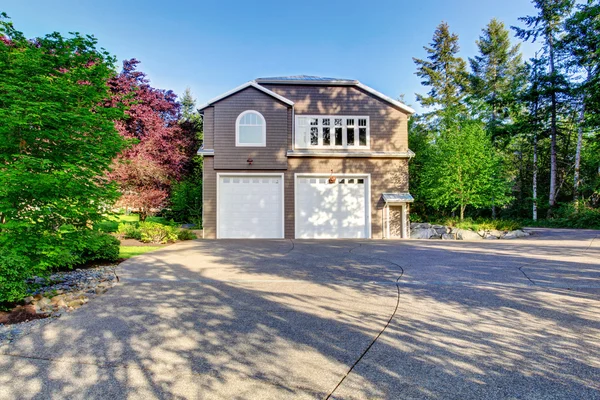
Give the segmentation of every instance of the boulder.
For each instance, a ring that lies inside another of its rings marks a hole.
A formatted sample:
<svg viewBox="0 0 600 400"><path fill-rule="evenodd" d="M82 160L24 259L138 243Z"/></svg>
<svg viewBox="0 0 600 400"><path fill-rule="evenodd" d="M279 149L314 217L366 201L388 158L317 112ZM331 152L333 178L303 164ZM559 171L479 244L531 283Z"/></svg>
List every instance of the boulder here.
<svg viewBox="0 0 600 400"><path fill-rule="evenodd" d="M530 234L521 230L514 230L508 232L502 236L502 239L513 239L525 237L529 236Z"/></svg>
<svg viewBox="0 0 600 400"><path fill-rule="evenodd" d="M457 238L460 240L479 240L484 239L479 234L473 231L460 229L457 232Z"/></svg>
<svg viewBox="0 0 600 400"><path fill-rule="evenodd" d="M446 233L442 235L441 239L444 240L456 240L456 234L454 233Z"/></svg>
<svg viewBox="0 0 600 400"><path fill-rule="evenodd" d="M495 236L497 238L499 238L504 235L504 232L499 230L490 230L488 233L488 235Z"/></svg>
<svg viewBox="0 0 600 400"><path fill-rule="evenodd" d="M496 240L500 239L496 236L489 234L487 235L486 235L485 239L488 240Z"/></svg>
<svg viewBox="0 0 600 400"><path fill-rule="evenodd" d="M437 235L437 233L434 229L428 228L414 228L416 229L411 229L411 231L410 235L411 239L428 239L432 237Z"/></svg>

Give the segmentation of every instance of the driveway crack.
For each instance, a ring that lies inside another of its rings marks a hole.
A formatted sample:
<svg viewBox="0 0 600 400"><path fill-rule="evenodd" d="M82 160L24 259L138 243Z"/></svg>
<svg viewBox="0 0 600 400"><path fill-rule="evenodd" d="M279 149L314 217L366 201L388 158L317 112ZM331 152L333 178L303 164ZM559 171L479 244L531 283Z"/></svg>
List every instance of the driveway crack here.
<svg viewBox="0 0 600 400"><path fill-rule="evenodd" d="M400 274L396 280L395 283L397 294L396 304L394 308L393 312L383 328L380 330L367 347L360 355L357 359L351 366L346 373L340 380L333 390L329 393L325 399L326 400L330 399L334 392L338 389L353 370L360 362L374 345L380 337L385 331L388 327L395 316L398 310L400 302L400 285L399 283L404 273L404 268L398 264L388 260L376 258L368 257L364 258L370 258L374 260L378 260L386 262L391 264L395 266L400 269ZM359 245L349 250L349 253L352 253L352 251L362 246L362 244Z"/></svg>

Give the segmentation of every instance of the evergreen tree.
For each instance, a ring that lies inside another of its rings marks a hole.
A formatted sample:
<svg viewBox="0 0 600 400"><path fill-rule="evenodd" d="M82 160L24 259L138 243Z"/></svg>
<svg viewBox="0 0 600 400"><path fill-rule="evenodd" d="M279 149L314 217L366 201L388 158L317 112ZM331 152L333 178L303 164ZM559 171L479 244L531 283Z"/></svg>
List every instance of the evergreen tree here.
<svg viewBox="0 0 600 400"><path fill-rule="evenodd" d="M550 134L551 138L550 159L549 208L547 213L550 217L556 204L556 198L558 190L557 179L558 170L557 155L557 141L558 131L557 124L558 102L558 94L564 89L560 86L564 80L557 68L556 49L557 37L562 27L565 17L573 8L574 0L533 0L533 4L539 11L537 15L523 17L519 19L524 22L527 28L513 27L518 37L526 41L531 40L535 42L540 36L544 41L544 48L548 55L548 63L550 82L550 97L551 101L550 116Z"/></svg>
<svg viewBox="0 0 600 400"><path fill-rule="evenodd" d="M492 19L485 29L477 42L480 54L469 60L472 72L470 79L471 98L475 100L478 110L477 114L487 122L488 130L493 138L500 134L505 133L504 124L511 121L511 116L518 110L517 100L525 82L524 65L522 61L519 45L511 45L509 33L504 24L496 19Z"/></svg>
<svg viewBox="0 0 600 400"><path fill-rule="evenodd" d="M450 32L449 26L446 22L442 22L435 31L430 47L423 47L428 55L426 60L413 58L417 68L416 74L422 79L422 84L430 88L427 95L417 94L417 100L426 108L433 107L437 109L426 115L435 118L439 124L448 126L454 117L464 111L463 101L468 81L468 75L466 69L466 62L458 55L459 49L458 36Z"/></svg>

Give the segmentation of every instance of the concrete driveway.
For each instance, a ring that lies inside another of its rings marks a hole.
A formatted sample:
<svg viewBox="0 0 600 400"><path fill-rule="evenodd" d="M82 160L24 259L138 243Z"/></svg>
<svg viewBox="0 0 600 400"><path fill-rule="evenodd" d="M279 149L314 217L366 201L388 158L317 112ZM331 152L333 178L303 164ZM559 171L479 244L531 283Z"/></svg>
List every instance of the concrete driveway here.
<svg viewBox="0 0 600 400"><path fill-rule="evenodd" d="M285 399L289 398L490 399L600 399L600 232L535 229L535 235L524 240L463 242L432 241L197 241L181 243L125 262L120 267L121 283L87 305L0 349L0 398L114 398Z"/></svg>

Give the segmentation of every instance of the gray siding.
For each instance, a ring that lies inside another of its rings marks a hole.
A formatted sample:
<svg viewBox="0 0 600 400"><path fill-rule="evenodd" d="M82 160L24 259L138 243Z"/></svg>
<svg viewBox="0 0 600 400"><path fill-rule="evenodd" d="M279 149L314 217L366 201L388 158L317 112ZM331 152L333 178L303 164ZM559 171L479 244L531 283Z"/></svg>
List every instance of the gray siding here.
<svg viewBox="0 0 600 400"><path fill-rule="evenodd" d="M246 170L250 171L264 169L276 169L283 170L287 169L288 130L291 125L291 107L264 93L254 88L248 88L220 101L214 105L214 168L226 170L231 169ZM235 123L238 116L245 110L254 110L260 112L266 120L266 147L235 147ZM248 157L253 159L252 166L247 163Z"/></svg>
<svg viewBox="0 0 600 400"><path fill-rule="evenodd" d="M408 147L408 136L407 129L408 115L386 102L356 87L350 86L283 85L263 84L266 88L295 102L294 109L296 116L303 114L318 115L345 115L370 116L371 151L406 151ZM360 149L352 150L347 151L361 151ZM290 132L290 144L291 142L291 130Z"/></svg>
<svg viewBox="0 0 600 400"><path fill-rule="evenodd" d="M204 149L213 149L214 143L214 107L208 107L204 110L203 123L203 141Z"/></svg>

